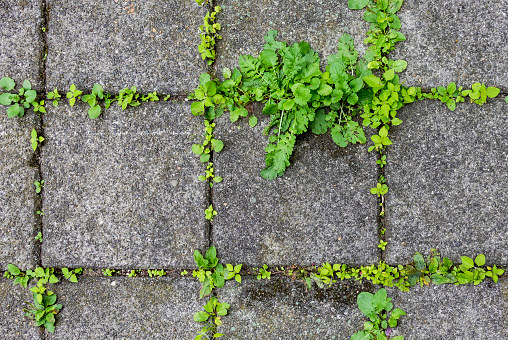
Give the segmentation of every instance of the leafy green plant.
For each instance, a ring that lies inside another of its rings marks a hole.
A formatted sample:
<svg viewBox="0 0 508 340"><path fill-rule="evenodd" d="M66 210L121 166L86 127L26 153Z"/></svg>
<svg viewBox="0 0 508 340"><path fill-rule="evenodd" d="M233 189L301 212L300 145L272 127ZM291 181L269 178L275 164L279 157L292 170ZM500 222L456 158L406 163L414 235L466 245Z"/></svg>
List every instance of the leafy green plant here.
<svg viewBox="0 0 508 340"><path fill-rule="evenodd" d="M222 177L214 175L214 170L213 163L211 162L209 162L207 166L207 170L205 172L205 176L199 176L198 179L200 181L205 181L209 179L211 179L210 184L211 189L213 186L213 182L218 183L223 181Z"/></svg>
<svg viewBox="0 0 508 340"><path fill-rule="evenodd" d="M378 182L376 187L370 189L371 194L375 194L379 197L385 195L388 191L388 187L386 184L382 184Z"/></svg>
<svg viewBox="0 0 508 340"><path fill-rule="evenodd" d="M112 276L115 271L116 270L112 270L105 268L107 269L102 269L102 272L104 276Z"/></svg>
<svg viewBox="0 0 508 340"><path fill-rule="evenodd" d="M41 136L39 136L38 137L37 132L34 128L31 133L31 145L33 150L36 151L38 144L43 142L44 140L45 139Z"/></svg>
<svg viewBox="0 0 508 340"><path fill-rule="evenodd" d="M136 93L137 89L135 85L130 88L125 88L121 90L120 91L118 96L117 97L118 103L120 107L124 110L128 107L126 106L131 106L136 107L140 105L139 98L140 95Z"/></svg>
<svg viewBox="0 0 508 340"><path fill-rule="evenodd" d="M382 240L380 240L379 245L377 247L382 250L384 251L388 243L389 242L386 242Z"/></svg>
<svg viewBox="0 0 508 340"><path fill-rule="evenodd" d="M159 97L157 95L156 91L152 92L154 93L148 93L147 95L143 95L141 98L142 103L143 102L152 101L159 101ZM167 100L166 98L165 100Z"/></svg>
<svg viewBox="0 0 508 340"><path fill-rule="evenodd" d="M234 266L231 264L226 264L226 268L227 272L226 276L226 280L229 280L234 278L238 283L241 283L241 275L239 274L241 270L242 266L242 264L241 264Z"/></svg>
<svg viewBox="0 0 508 340"><path fill-rule="evenodd" d="M148 270L149 277L161 277L166 275L167 273L163 270L165 269L160 269L162 270Z"/></svg>
<svg viewBox="0 0 508 340"><path fill-rule="evenodd" d="M188 271L187 270L183 270L180 274L182 276L184 276L188 274Z"/></svg>
<svg viewBox="0 0 508 340"><path fill-rule="evenodd" d="M461 93L463 97L470 96L471 103L475 103L481 106L486 102L487 98L494 98L499 94L500 90L499 88L491 87L487 87L483 84L477 83L472 84L472 90L465 90Z"/></svg>
<svg viewBox="0 0 508 340"><path fill-rule="evenodd" d="M43 189L44 181L45 180L40 180L42 181L34 181L34 184L36 188L36 192L37 194L41 193L42 189Z"/></svg>
<svg viewBox="0 0 508 340"><path fill-rule="evenodd" d="M9 118L16 117L22 117L27 109L34 103L37 96L36 91L31 89L31 84L29 80L25 80L21 89L18 90L18 94L10 93L6 93L0 94L0 104L9 106L7 110L7 114ZM0 79L0 86L3 90L7 91L11 91L15 88L15 84L14 80L8 77L4 77Z"/></svg>
<svg viewBox="0 0 508 340"><path fill-rule="evenodd" d="M61 95L59 94L57 89L55 87L54 91L48 93L47 95L47 99L52 100L53 100L53 106L56 107L58 106L59 101L61 97Z"/></svg>
<svg viewBox="0 0 508 340"><path fill-rule="evenodd" d="M138 276L137 275L137 272L139 271L135 270L131 270L128 274L127 276L131 278L134 277Z"/></svg>
<svg viewBox="0 0 508 340"><path fill-rule="evenodd" d="M34 239L37 240L41 243L43 242L43 239L42 232L39 231L37 235Z"/></svg>
<svg viewBox="0 0 508 340"><path fill-rule="evenodd" d="M167 101L170 99L170 95L168 95L162 100Z"/></svg>
<svg viewBox="0 0 508 340"><path fill-rule="evenodd" d="M31 104L33 105L34 112L46 113L46 110L44 106L44 100L43 100L38 103L37 101L33 101Z"/></svg>
<svg viewBox="0 0 508 340"><path fill-rule="evenodd" d="M73 83L70 87L69 92L67 92L66 97L69 99L69 103L71 107L75 105L76 100L81 98L80 96L83 92L79 90L77 90L75 85Z"/></svg>
<svg viewBox="0 0 508 340"><path fill-rule="evenodd" d="M212 332L213 338L217 338L222 336L225 334L217 333L215 328L222 325L221 316L227 315L230 305L227 303L219 303L217 299L213 296L211 296L209 301L204 305L204 311L199 311L195 313L193 317L196 322L207 322L207 325L204 326L195 338L196 340L200 340L204 336L208 339L207 333Z"/></svg>
<svg viewBox="0 0 508 340"><path fill-rule="evenodd" d="M44 215L43 211L36 211L37 214L41 216L45 216Z"/></svg>
<svg viewBox="0 0 508 340"><path fill-rule="evenodd" d="M262 267L256 268L252 268L255 269L253 270L258 272L257 277L256 275L257 280L265 279L270 280L271 273L272 272L268 271L268 267L265 263Z"/></svg>
<svg viewBox="0 0 508 340"><path fill-rule="evenodd" d="M201 54L203 60L207 60L208 65L212 65L216 58L215 50L214 47L216 43L216 39L218 40L223 38L217 33L222 29L220 23L216 22L216 18L217 14L221 12L221 6L215 6L213 13L208 11L203 20L203 25L200 25L199 28L202 33L200 33L201 44L197 48ZM201 0L201 4L198 2L201 6L202 2Z"/></svg>
<svg viewBox="0 0 508 340"><path fill-rule="evenodd" d="M92 93L87 95L83 95L81 98L82 101L88 103L90 107L88 111L88 114L90 119L94 119L100 116L101 112L101 108L99 105L98 100L100 99L104 99L104 92L103 87L99 84L94 84L92 91Z"/></svg>
<svg viewBox="0 0 508 340"><path fill-rule="evenodd" d="M386 155L382 155L376 162L380 167L381 168L383 168L386 164L387 163L386 160Z"/></svg>
<svg viewBox="0 0 508 340"><path fill-rule="evenodd" d="M212 204L205 210L205 218L208 220L213 221L214 216L218 215L217 214L217 211L215 211Z"/></svg>
<svg viewBox="0 0 508 340"><path fill-rule="evenodd" d="M194 254L194 258L197 265L198 265L199 269L193 271L193 277L197 277L200 283L202 283L202 287L200 291L200 298L211 294L212 290L216 287L223 287L225 283L224 268L222 264L218 264L218 259L216 255L216 248L213 246L206 251L204 258L199 251L200 250L195 250Z"/></svg>
<svg viewBox="0 0 508 340"><path fill-rule="evenodd" d="M201 162L207 162L210 160L210 156L212 151L219 152L223 149L224 146L223 142L214 138L213 134L216 124L208 120L204 120L204 125L203 142L200 144L193 144L192 149L193 153L200 156Z"/></svg>
<svg viewBox="0 0 508 340"><path fill-rule="evenodd" d="M32 318L37 326L43 326L49 333L54 333L55 327L55 315L61 310L62 306L61 304L56 304L57 297L52 291L47 291L47 293L43 295L38 294L34 292L33 295L33 304L30 304L29 307L23 309L25 312L25 316ZM39 299L39 296L42 296L42 299Z"/></svg>
<svg viewBox="0 0 508 340"><path fill-rule="evenodd" d="M363 292L358 295L357 300L358 307L363 314L371 320L364 323L364 330L356 333L349 340L365 340L369 339L376 340L384 340L388 339L388 335L392 328L397 326L398 321L400 317L407 314L401 309L397 308L393 309L392 299L388 297L386 289L382 288L374 294L374 295L368 292ZM391 339L394 340L403 340L404 336L397 336Z"/></svg>
<svg viewBox="0 0 508 340"><path fill-rule="evenodd" d="M77 275L81 274L83 270L82 268L77 268L73 270L71 269L66 268L62 268L61 271L65 278L74 283L78 282L77 277Z"/></svg>

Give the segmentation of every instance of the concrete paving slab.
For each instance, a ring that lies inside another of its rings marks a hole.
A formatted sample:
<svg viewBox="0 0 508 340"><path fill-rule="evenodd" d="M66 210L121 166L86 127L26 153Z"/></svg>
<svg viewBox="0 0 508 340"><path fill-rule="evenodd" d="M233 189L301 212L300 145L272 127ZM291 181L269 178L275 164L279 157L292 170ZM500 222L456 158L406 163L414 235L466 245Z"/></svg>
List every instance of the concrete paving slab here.
<svg viewBox="0 0 508 340"><path fill-rule="evenodd" d="M404 42L400 42L390 56L394 59L405 59L408 64L407 70L401 74L401 81L406 80L407 86L421 86L427 88L439 86L444 86L453 81L462 86L469 86L475 82L484 82L489 85L508 89L508 37L506 33L508 29L508 0L492 0L477 2L473 2L465 0L451 1L433 1L406 0L398 13L402 26L401 31L408 39Z"/></svg>
<svg viewBox="0 0 508 340"><path fill-rule="evenodd" d="M11 263L24 270L34 267L37 262L37 249L35 237L38 230L35 205L39 195L35 193L34 181L38 178L38 173L35 155L30 143L32 129L40 125L40 116L29 113L21 118L8 118L5 112L0 112L0 119L0 241L0 270L7 270L7 265Z"/></svg>
<svg viewBox="0 0 508 340"><path fill-rule="evenodd" d="M262 106L255 105L255 113L260 123L251 129L245 119L233 124L225 113L218 121L215 134L225 145L223 150L214 156L214 164L217 175L223 177L223 182L214 186L213 191L215 208L218 213L213 222L213 242L217 248L221 259L228 263L243 263L250 266L259 266L265 263L271 265L305 265L320 264L326 261L335 263L362 264L373 263L379 261L377 222L378 206L376 197L369 192L377 181L378 173L375 154L367 152L367 144L353 146L343 149L334 144L329 134L318 136L309 133L298 138L291 160L292 164L283 176L271 181L261 178L260 173L265 166L264 151L269 139L262 132L270 120L259 111Z"/></svg>
<svg viewBox="0 0 508 340"><path fill-rule="evenodd" d="M470 285L447 285L424 287L414 287L408 292L401 292L397 289L388 289L388 296L393 297L394 307L403 309L408 314L400 318L399 325L393 330L392 335L403 335L405 339L432 340L465 339L489 340L494 339L508 339L508 282L505 278L500 280L495 285L490 279L478 286Z"/></svg>
<svg viewBox="0 0 508 340"><path fill-rule="evenodd" d="M269 30L273 29L278 30L279 34L277 40L285 41L291 44L302 41L307 41L320 56L322 61L322 66L327 65L326 56L337 53L337 44L341 34L346 33L353 37L357 49L362 56L366 46L362 43L369 26L362 18L362 11L348 10L346 1L321 0L312 2L301 0L256 1L220 0L215 3L223 7L223 11L218 17L222 27L222 39L217 42L217 57L216 68L221 75L223 67L238 67L239 56L249 54L257 57L262 50L265 42L264 37Z"/></svg>
<svg viewBox="0 0 508 340"><path fill-rule="evenodd" d="M222 318L224 325L218 329L228 339L338 339L349 339L351 335L363 326L364 318L356 304L356 297L361 291L372 291L372 285L365 283L361 285L353 281L345 281L334 284L328 288L321 289L314 287L310 291L306 291L306 285L300 281L293 281L289 278L274 277L270 280L263 280L259 281L250 277L242 277L242 284L235 288L238 284L229 282L224 289L217 290L219 302L226 302L231 305L228 315Z"/></svg>
<svg viewBox="0 0 508 340"><path fill-rule="evenodd" d="M30 320L24 316L23 308L26 306L26 302L32 303L33 299L32 294L29 290L18 285L14 286L12 284L13 280L1 278L0 281L0 331L2 334L2 339L8 340L15 339L19 339L36 340L43 339L39 332L39 328Z"/></svg>
<svg viewBox="0 0 508 340"><path fill-rule="evenodd" d="M78 283L71 283L67 282L53 286L53 290L58 296L58 302L64 306L57 316L55 334L48 334L47 339L180 339L194 339L201 325L193 320L193 314L200 310L205 302L199 300L199 282L193 278L127 278L115 277L103 278L81 277Z"/></svg>
<svg viewBox="0 0 508 340"><path fill-rule="evenodd" d="M73 107L62 105L51 109L44 120L47 143L43 151L42 171L45 181L44 212L44 241L42 247L42 262L47 267L136 268L161 268L194 266L193 251L197 248L203 249L207 244L204 211L207 206L207 190L205 182L199 182L197 177L204 172L204 167L190 150L193 134L200 133L200 121L191 115L189 103L168 102L150 103L123 111L115 104L96 120L88 119L86 103Z"/></svg>
<svg viewBox="0 0 508 340"><path fill-rule="evenodd" d="M91 89L94 83L100 83L106 91L117 93L122 88L136 85L141 92L178 93L186 93L197 87L199 75L207 70L197 47L200 42L198 27L203 21L206 10L196 4L194 0L174 0L164 1L150 0L90 1L48 0L49 12L47 75L48 89L56 88L66 91L73 82L80 89Z"/></svg>
<svg viewBox="0 0 508 340"><path fill-rule="evenodd" d="M22 82L26 79L30 80L33 89L38 90L42 90L42 79L40 75L40 66L44 57L43 44L43 39L41 33L43 17L43 9L42 0L32 0L28 1L24 0L5 0L0 2L0 20L2 24L0 31L0 78L6 76L13 78L18 86L16 88L21 87Z"/></svg>
<svg viewBox="0 0 508 340"><path fill-rule="evenodd" d="M487 264L508 265L508 227L505 220L508 215L508 134L507 105L502 98L496 98L480 107L468 102L459 104L453 113L442 103L427 100L412 104L400 110L401 125L391 129L393 144L387 151L387 164L385 172L389 188L386 198L386 218L388 245L386 249L386 260L391 263L408 263L416 251L427 253L432 248L436 248L444 255L456 261L462 256L475 256L480 253L486 254Z"/></svg>

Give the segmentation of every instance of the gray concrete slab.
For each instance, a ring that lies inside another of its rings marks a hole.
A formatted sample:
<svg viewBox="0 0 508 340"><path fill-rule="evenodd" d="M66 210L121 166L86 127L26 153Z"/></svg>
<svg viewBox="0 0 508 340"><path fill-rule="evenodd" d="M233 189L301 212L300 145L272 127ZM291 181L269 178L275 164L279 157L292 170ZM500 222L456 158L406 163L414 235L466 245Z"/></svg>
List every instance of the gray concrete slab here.
<svg viewBox="0 0 508 340"><path fill-rule="evenodd" d="M40 66L44 57L43 44L43 39L41 34L43 14L43 6L41 0L20 1L14 0L5 0L0 3L0 20L2 24L0 31L0 78L6 76L13 78L18 86L16 88L21 87L22 82L26 79L30 80L33 89L41 90L43 86L40 75Z"/></svg>
<svg viewBox="0 0 508 340"><path fill-rule="evenodd" d="M260 173L265 167L264 150L269 138L263 135L263 130L270 120L261 113L257 104L254 109L260 123L251 129L245 119L233 124L225 113L218 121L215 134L225 145L223 150L214 156L216 174L224 178L223 182L214 186L213 196L215 208L218 213L213 222L213 240L223 261L230 263L242 263L253 266L259 266L265 263L272 265L305 265L320 264L326 261L336 263L361 264L373 263L379 260L377 226L377 197L369 192L376 182L378 173L375 154L367 152L367 144L353 146L343 149L334 144L329 134L318 136L309 133L298 138L291 160L292 164L283 176L271 181L261 178Z"/></svg>
<svg viewBox="0 0 508 340"><path fill-rule="evenodd" d="M490 279L478 286L470 285L447 285L424 287L414 287L408 292L401 292L397 289L388 289L388 296L393 297L394 307L403 309L407 315L400 318L398 326L393 329L392 335L403 335L405 339L432 340L464 339L487 340L508 338L508 282L506 278L500 279L496 285Z"/></svg>
<svg viewBox="0 0 508 340"><path fill-rule="evenodd" d="M303 0L256 1L220 0L215 3L223 7L223 12L218 15L222 26L222 39L217 42L217 57L216 68L221 75L223 67L238 67L239 56L249 54L257 57L262 50L265 42L263 38L270 29L278 30L279 34L277 40L293 43L303 41L309 42L311 46L321 57L323 66L327 64L326 56L337 53L337 44L341 34L346 33L353 37L358 51L363 55L366 46L362 43L369 26L362 18L363 11L348 10L346 1L323 0L311 2Z"/></svg>
<svg viewBox="0 0 508 340"><path fill-rule="evenodd" d="M412 104L402 109L398 116L404 121L401 125L390 129L393 145L388 148L385 172L389 188L386 198L386 218L388 245L386 249L386 260L391 263L407 263L416 251L426 253L432 248L436 248L444 255L456 261L462 256L475 256L480 253L486 254L487 264L508 265L508 227L505 220L508 215L508 138L508 124L506 113L508 106L502 98L496 98L480 107L468 102L459 104L453 113L442 103L428 100Z"/></svg>
<svg viewBox="0 0 508 340"><path fill-rule="evenodd" d="M5 112L0 112L0 119L0 241L0 270L5 270L10 262L23 270L33 268L37 262L35 237L38 230L35 206L38 195L35 191L34 181L38 175L36 159L30 143L32 129L37 128L40 124L39 116L29 112L23 117L8 118Z"/></svg>
<svg viewBox="0 0 508 340"><path fill-rule="evenodd" d="M473 2L465 0L451 1L432 1L406 0L398 14L401 21L401 31L408 39L404 42L400 42L390 56L394 59L405 59L408 64L407 70L401 74L401 80L410 86L421 86L427 88L439 86L444 86L453 81L462 86L469 86L475 82L484 82L489 85L508 89L508 38L506 34L508 30L508 0L496 0Z"/></svg>
<svg viewBox="0 0 508 340"><path fill-rule="evenodd" d="M363 326L364 319L363 315L357 307L356 298L361 291L372 291L372 285L366 283L362 285L350 280L334 284L328 288L320 289L314 286L310 291L306 291L306 285L300 281L293 281L289 278L274 277L270 280L263 280L259 281L250 277L243 277L241 286L230 282L224 288L217 291L219 302L226 302L231 305L228 315L222 318L223 326L217 329L228 339L344 339L348 339Z"/></svg>
<svg viewBox="0 0 508 340"><path fill-rule="evenodd" d="M194 265L193 252L196 248L203 249L207 243L205 230L207 225L204 215L208 200L206 183L198 181L198 176L204 172L204 165L191 153L192 135L201 132L200 120L190 114L190 104L174 102L149 103L122 111L116 103L96 120L88 119L86 103L73 107L63 105L50 109L44 120L47 143L43 151L42 175L45 180L44 215L44 241L42 247L42 261L45 266L55 267L148 268L188 267Z"/></svg>
<svg viewBox="0 0 508 340"><path fill-rule="evenodd" d="M33 303L32 293L29 290L18 285L14 286L12 284L13 280L1 278L0 281L0 331L2 334L2 339L10 340L13 339L19 339L36 340L43 339L41 335L39 335L39 328L30 320L24 316L23 308L26 306L26 302Z"/></svg>
<svg viewBox="0 0 508 340"><path fill-rule="evenodd" d="M70 283L66 281L62 284L54 285L53 290L58 296L58 302L64 306L57 316L55 334L48 334L47 339L194 339L201 325L193 320L193 314L200 310L205 302L199 300L199 282L193 278L135 278L115 277L103 278L81 277L78 283Z"/></svg>
<svg viewBox="0 0 508 340"><path fill-rule="evenodd" d="M48 89L56 88L66 91L73 82L80 89L91 89L94 83L100 83L106 91L116 92L125 87L136 85L141 92L178 93L189 92L199 84L198 78L201 73L206 71L206 64L202 61L198 48L200 41L198 27L207 11L196 4L194 0L182 0L158 1L154 0L110 1L88 1L48 0L49 12L47 75Z"/></svg>

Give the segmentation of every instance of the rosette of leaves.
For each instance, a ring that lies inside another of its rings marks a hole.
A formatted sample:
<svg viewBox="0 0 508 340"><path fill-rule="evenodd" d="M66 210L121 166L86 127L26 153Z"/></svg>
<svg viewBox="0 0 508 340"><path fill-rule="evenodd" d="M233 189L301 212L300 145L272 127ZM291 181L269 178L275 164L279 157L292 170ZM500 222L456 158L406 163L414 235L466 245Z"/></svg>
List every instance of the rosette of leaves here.
<svg viewBox="0 0 508 340"><path fill-rule="evenodd" d="M25 113L25 109L29 109L30 104L34 104L37 94L35 90L32 90L30 81L25 80L21 89L19 89L17 94L13 93L4 93L0 94L0 104L9 106L7 110L7 114L9 118L16 117L22 117ZM0 79L0 87L5 91L10 91L14 90L15 86L14 80L8 77L4 77ZM37 107L41 106L37 102ZM42 112L44 110L39 110Z"/></svg>
<svg viewBox="0 0 508 340"><path fill-rule="evenodd" d="M377 340L384 340L388 339L386 330L397 326L398 320L400 317L407 314L401 309L397 308L393 309L392 299L387 296L387 291L383 288L374 293L374 295L368 292L363 292L358 295L357 300L358 307L363 314L368 317L370 321L364 323L364 330L356 333L349 340L366 340L370 339ZM404 336L397 336L392 338L392 340L403 340Z"/></svg>
<svg viewBox="0 0 508 340"><path fill-rule="evenodd" d="M83 95L81 98L82 101L88 103L90 107L88 111L88 114L90 119L94 119L100 116L101 112L101 108L99 105L99 99L102 100L104 99L104 92L103 87L99 84L94 84L92 91L92 93L87 95Z"/></svg>

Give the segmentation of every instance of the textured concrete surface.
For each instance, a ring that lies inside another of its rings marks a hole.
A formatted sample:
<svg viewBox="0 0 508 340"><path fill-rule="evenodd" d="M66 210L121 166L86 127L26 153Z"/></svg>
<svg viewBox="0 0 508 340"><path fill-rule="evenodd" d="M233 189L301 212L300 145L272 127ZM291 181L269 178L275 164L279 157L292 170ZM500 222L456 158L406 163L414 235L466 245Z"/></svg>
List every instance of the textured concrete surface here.
<svg viewBox="0 0 508 340"><path fill-rule="evenodd" d="M406 0L398 14L401 20L401 31L408 39L404 42L400 42L390 56L394 59L404 58L408 64L408 68L401 76L402 81L406 80L409 86L421 86L427 88L439 86L444 86L453 81L462 86L469 86L475 82L484 82L489 86L508 88L508 37L506 33L508 29L508 0L493 0L477 2L472 2L467 0L447 1L431 0L433 1Z"/></svg>
<svg viewBox="0 0 508 340"><path fill-rule="evenodd" d="M219 327L218 331L224 333L226 339L319 339L347 339L363 326L364 318L360 311L356 306L356 295L363 291L371 291L373 285L365 284L361 285L350 281L335 284L330 288L319 289L315 286L308 292L305 284L300 281L293 281L289 278L276 277L269 280L258 280L250 278L244 278L241 285L237 287L236 283L229 282L224 289L218 290L218 296L219 302L227 302L231 304L228 315L223 317L224 327Z"/></svg>
<svg viewBox="0 0 508 340"><path fill-rule="evenodd" d="M263 38L269 30L274 29L279 31L278 40L285 41L289 44L306 40L322 59L322 66L327 64L326 59L328 55L337 53L337 44L341 34L346 33L353 37L358 51L362 56L365 49L363 41L369 26L362 18L363 11L348 10L346 1L321 0L312 2L300 0L259 1L220 0L215 3L223 7L223 12L218 15L221 23L223 40L218 41L217 46L218 55L216 69L221 71L223 67L238 67L238 57L247 54L258 56L262 49L265 42Z"/></svg>
<svg viewBox="0 0 508 340"><path fill-rule="evenodd" d="M225 179L214 187L214 202L218 215L214 218L213 231L213 240L223 261L259 266L265 263L272 265L283 265L298 264L303 265L320 264L325 261L337 263L361 264L372 263L379 261L377 227L377 198L368 191L376 184L378 172L374 153L368 153L366 144L353 146L343 149L334 144L329 134L318 136L307 134L298 139L291 160L292 164L282 176L270 182L259 175L265 165L264 150L269 138L263 135L263 130L270 120L259 111L260 106L255 105L259 123L255 128L250 128L245 119L233 124L225 113L218 122L215 134L225 145L223 150L214 156L215 173Z"/></svg>
<svg viewBox="0 0 508 340"><path fill-rule="evenodd" d="M47 75L48 89L58 88L66 91L73 82L79 89L91 89L94 83L100 83L106 91L117 92L122 88L136 85L141 92L178 93L187 92L194 89L199 83L198 76L207 69L197 48L200 42L198 30L206 11L191 0L180 0L160 1L156 0L106 1L92 1L48 0L49 12Z"/></svg>
<svg viewBox="0 0 508 340"><path fill-rule="evenodd" d="M33 301L32 294L29 290L24 288L19 285L13 286L11 280L0 278L0 331L3 339L9 340L14 339L36 340L43 339L39 334L39 329L34 325L32 321L27 318L25 318L23 310L27 302L32 303Z"/></svg>
<svg viewBox="0 0 508 340"><path fill-rule="evenodd" d="M0 116L0 253L0 270L5 270L10 262L22 269L32 268L37 262L36 245L34 238L37 234L37 224L35 204L38 196L35 192L34 180L38 177L38 173L35 155L30 143L32 129L40 125L39 117L30 112L21 118L8 118L3 107Z"/></svg>
<svg viewBox="0 0 508 340"><path fill-rule="evenodd" d="M44 120L47 143L43 151L42 173L45 179L44 214L44 241L42 247L42 263L47 266L117 268L166 268L176 266L194 266L193 251L197 248L204 249L206 221L203 216L207 201L206 183L198 181L197 176L204 172L204 167L191 152L192 137L201 121L191 115L189 103L146 103L139 107L122 111L116 103L96 120L89 120L87 113L87 105L79 105L73 108L63 105L49 111Z"/></svg>
<svg viewBox="0 0 508 340"><path fill-rule="evenodd" d="M386 259L392 263L407 263L416 251L427 253L432 248L438 248L443 255L458 261L461 255L475 256L479 253L485 254L489 263L508 265L508 229L506 224L508 213L508 138L507 104L499 97L480 107L469 103L461 103L454 112L449 111L443 103L426 101L415 103L400 110L401 125L391 129L393 144L387 151L387 164L385 172L389 187L386 203L386 216L388 244L386 251Z"/></svg>
<svg viewBox="0 0 508 340"><path fill-rule="evenodd" d="M205 302L199 301L199 283L194 278L159 278L155 279L147 278L123 278L117 277L103 278L81 277L78 283L65 283L52 286L58 297L58 302L64 306L56 318L56 329L54 334L48 334L47 339L190 339L194 339L201 326L193 320L193 314L200 310Z"/></svg>
<svg viewBox="0 0 508 340"><path fill-rule="evenodd" d="M7 75L16 81L16 89L20 88L22 83L25 79L30 80L33 89L42 90L42 84L40 74L40 65L44 56L43 47L43 41L41 32L43 15L42 14L42 0L2 0L0 3L0 20L2 23L0 30L0 78Z"/></svg>
<svg viewBox="0 0 508 340"><path fill-rule="evenodd" d="M400 292L397 288L388 290L388 296L393 297L394 307L403 309L408 315L402 316L397 327L393 330L392 335L402 335L407 339L431 340L466 339L485 340L508 338L508 279L500 279L496 285L490 279L478 286L471 285L463 286L447 285L424 287L415 287L408 292Z"/></svg>

